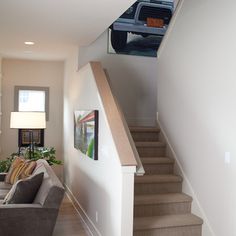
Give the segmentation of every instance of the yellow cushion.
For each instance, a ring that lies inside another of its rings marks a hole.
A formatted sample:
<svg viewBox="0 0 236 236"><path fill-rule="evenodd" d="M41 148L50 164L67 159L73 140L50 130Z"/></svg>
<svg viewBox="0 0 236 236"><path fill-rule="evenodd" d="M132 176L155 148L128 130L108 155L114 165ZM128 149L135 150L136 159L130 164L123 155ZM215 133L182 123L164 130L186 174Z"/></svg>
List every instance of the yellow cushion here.
<svg viewBox="0 0 236 236"><path fill-rule="evenodd" d="M25 161L24 166L21 171L21 173L18 178L19 179L23 179L29 177L32 173L36 166L36 161L32 161L28 160L29 161Z"/></svg>
<svg viewBox="0 0 236 236"><path fill-rule="evenodd" d="M16 157L14 161L12 163L8 173L7 174L5 178L5 182L10 184L14 184L17 180L28 177L33 171L36 166L36 162L34 161L26 160L20 157Z"/></svg>

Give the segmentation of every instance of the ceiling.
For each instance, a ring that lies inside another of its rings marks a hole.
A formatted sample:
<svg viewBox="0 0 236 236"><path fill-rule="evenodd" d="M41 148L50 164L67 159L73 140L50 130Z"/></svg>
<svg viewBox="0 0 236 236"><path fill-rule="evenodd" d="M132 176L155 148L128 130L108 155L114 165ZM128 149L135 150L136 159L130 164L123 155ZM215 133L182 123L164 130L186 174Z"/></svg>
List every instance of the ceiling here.
<svg viewBox="0 0 236 236"><path fill-rule="evenodd" d="M31 58L46 59L64 59L72 47L85 46L91 43L103 32L108 28L110 24L122 14L135 0L48 0L0 0L0 54L4 57ZM32 41L36 44L32 46L24 45L24 41Z"/></svg>

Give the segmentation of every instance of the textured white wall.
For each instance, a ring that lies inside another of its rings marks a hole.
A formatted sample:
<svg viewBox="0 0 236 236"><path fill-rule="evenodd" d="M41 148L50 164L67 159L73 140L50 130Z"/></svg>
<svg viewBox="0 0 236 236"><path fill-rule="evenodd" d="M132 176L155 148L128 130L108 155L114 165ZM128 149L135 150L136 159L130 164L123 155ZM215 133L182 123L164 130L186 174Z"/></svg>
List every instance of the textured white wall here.
<svg viewBox="0 0 236 236"><path fill-rule="evenodd" d="M66 67L64 91L64 163L65 183L72 193L75 199L78 201L86 216L86 220L91 221L97 235L110 236L121 236L125 235L132 236L132 219L129 219L129 223L125 225L122 219L127 219L126 215L129 215L129 211L133 209L133 205L126 202L127 201L132 203L133 195L133 181L134 175L132 171L125 172L121 166L119 159L106 118L96 84L91 71L90 66L86 66L76 73L77 64L75 59L77 55L66 61ZM74 110L98 109L99 114L98 161L91 160L78 150L74 148ZM129 195L123 196L128 189ZM98 215L98 219L96 222L96 211ZM123 210L126 205L126 211Z"/></svg>
<svg viewBox="0 0 236 236"><path fill-rule="evenodd" d="M236 68L235 64L236 46L236 17L235 12L236 2L231 0L221 1L210 0L202 1L189 0L182 2L182 6L179 11L159 54L157 71L158 83L158 109L160 121L177 155L184 172L199 202L208 221L205 220L203 236L213 235L220 236L224 235L231 236L236 236L236 187L236 148L235 144L236 136ZM225 163L225 152L230 152L231 158L230 164ZM185 190L189 191L189 186L185 185Z"/></svg>
<svg viewBox="0 0 236 236"><path fill-rule="evenodd" d="M125 114L126 118L129 123L155 124L155 119L157 107L156 97L157 95L156 85L157 87L156 71L157 73L156 65L157 63L156 58L123 55L109 54L107 52L108 34L106 30L94 43L87 47L81 47L79 51L79 67L85 64L89 61L101 61L103 66L108 72L111 81L112 87Z"/></svg>
<svg viewBox="0 0 236 236"><path fill-rule="evenodd" d="M64 66L64 62L58 61L36 61L12 59L2 59L2 100L2 131L1 144L2 146L1 159L4 159L14 152L18 152L18 130L14 129L10 129L10 112L14 110L14 86L18 85L21 86L35 86L48 87L50 88L49 97L49 120L46 124L45 135L45 146L49 147L51 146L56 148L57 158L62 159L62 130L63 120L62 122L63 114L63 86ZM62 173L59 171L63 168L59 166L55 166L56 173L61 177Z"/></svg>

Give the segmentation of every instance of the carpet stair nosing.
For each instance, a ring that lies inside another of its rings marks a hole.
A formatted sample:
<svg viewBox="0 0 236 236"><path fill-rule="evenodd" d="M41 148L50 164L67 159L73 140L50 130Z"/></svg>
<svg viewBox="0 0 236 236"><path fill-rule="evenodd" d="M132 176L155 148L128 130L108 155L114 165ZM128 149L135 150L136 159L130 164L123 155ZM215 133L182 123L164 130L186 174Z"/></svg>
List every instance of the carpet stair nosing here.
<svg viewBox="0 0 236 236"><path fill-rule="evenodd" d="M138 230L155 229L160 228L158 229L165 228L177 227L190 226L199 225L199 226L203 224L203 220L200 218L190 213L191 214L186 214L166 215L159 216L139 217L135 217L134 220L134 231Z"/></svg>
<svg viewBox="0 0 236 236"><path fill-rule="evenodd" d="M162 193L163 194L150 194L136 195L134 199L134 202L135 206L142 205L147 205L160 204L179 203L192 202L192 197L187 195L183 193L170 193L166 194Z"/></svg>

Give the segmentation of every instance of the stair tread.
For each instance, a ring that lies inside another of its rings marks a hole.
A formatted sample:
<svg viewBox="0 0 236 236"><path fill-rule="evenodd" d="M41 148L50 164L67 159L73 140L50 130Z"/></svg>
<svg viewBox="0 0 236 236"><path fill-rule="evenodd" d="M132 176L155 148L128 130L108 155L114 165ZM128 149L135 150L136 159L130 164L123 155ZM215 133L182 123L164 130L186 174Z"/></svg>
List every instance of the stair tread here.
<svg viewBox="0 0 236 236"><path fill-rule="evenodd" d="M146 159L144 158L151 158L149 159L154 158L152 159L161 158L170 158L166 156L141 156L140 158Z"/></svg>
<svg viewBox="0 0 236 236"><path fill-rule="evenodd" d="M131 132L146 132L144 133L151 132L160 132L160 128L153 126L130 126L129 128Z"/></svg>
<svg viewBox="0 0 236 236"><path fill-rule="evenodd" d="M161 228L174 227L189 226L198 225L202 225L203 223L202 219L192 214L178 214L174 215L166 215L150 217L135 217L134 220L134 230L141 230L150 229Z"/></svg>
<svg viewBox="0 0 236 236"><path fill-rule="evenodd" d="M155 204L172 203L176 203L191 202L193 198L183 193L169 193L167 194L155 194L137 195L135 196L134 201L135 205L150 205Z"/></svg>
<svg viewBox="0 0 236 236"><path fill-rule="evenodd" d="M142 164L173 164L175 162L174 159L172 159L168 157L143 157L141 158Z"/></svg>
<svg viewBox="0 0 236 236"><path fill-rule="evenodd" d="M163 142L153 141L136 141L135 143L136 147L164 147L166 146Z"/></svg>
<svg viewBox="0 0 236 236"><path fill-rule="evenodd" d="M174 175L172 174L168 175L162 174L164 175L152 175L136 176L135 179L135 183L161 183L178 182L182 182L182 177L178 175Z"/></svg>

